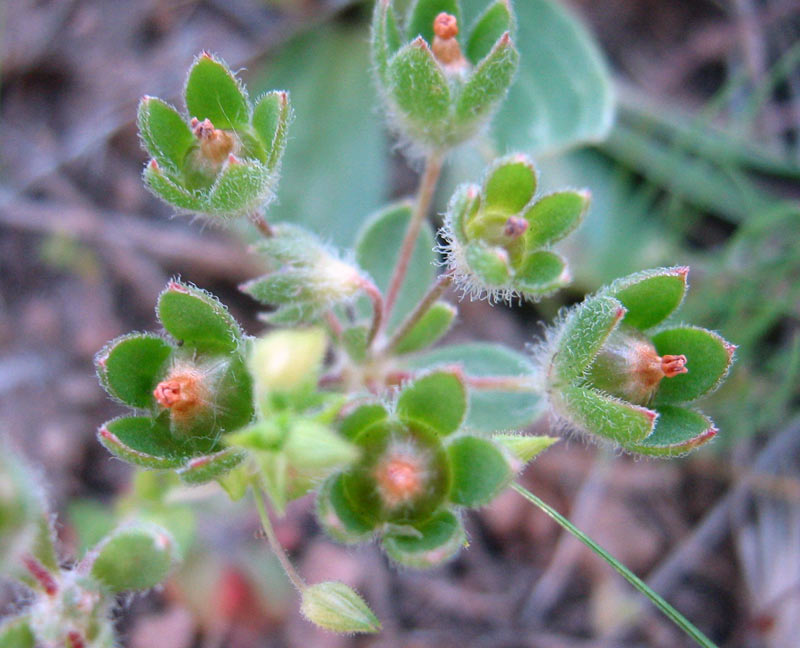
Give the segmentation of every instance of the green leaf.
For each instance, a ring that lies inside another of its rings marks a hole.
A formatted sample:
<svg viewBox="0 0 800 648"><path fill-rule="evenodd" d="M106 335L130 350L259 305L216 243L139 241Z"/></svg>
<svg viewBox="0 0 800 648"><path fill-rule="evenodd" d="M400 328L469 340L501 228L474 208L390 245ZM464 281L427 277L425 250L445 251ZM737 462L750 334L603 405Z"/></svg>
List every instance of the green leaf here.
<svg viewBox="0 0 800 648"><path fill-rule="evenodd" d="M450 94L449 85L443 72L425 41L419 38L401 49L390 61L388 70L389 92L392 100L399 112L399 116L406 124L414 138L429 146L435 147L441 144L444 126L450 107Z"/></svg>
<svg viewBox="0 0 800 648"><path fill-rule="evenodd" d="M277 167L284 153L291 114L288 93L283 91L272 91L263 95L256 104L253 112L252 123L253 127L258 134L268 154L266 165L267 169L271 172Z"/></svg>
<svg viewBox="0 0 800 648"><path fill-rule="evenodd" d="M367 356L368 333L369 329L365 326L354 326L346 329L342 334L342 345L352 361L358 364L363 363Z"/></svg>
<svg viewBox="0 0 800 648"><path fill-rule="evenodd" d="M305 302L316 301L316 295L314 289L315 278L310 270L304 269L287 269L282 270L247 282L240 286L240 290L263 304L272 305L281 304L296 305L296 302Z"/></svg>
<svg viewBox="0 0 800 648"><path fill-rule="evenodd" d="M137 122L140 136L145 147L152 157L161 165L178 174L183 167L184 159L188 151L195 144L196 139L181 115L172 106L157 98L146 96L140 102L137 117Z"/></svg>
<svg viewBox="0 0 800 648"><path fill-rule="evenodd" d="M166 424L160 420L156 420L146 417L127 417L111 420L101 427L98 432L98 440L110 452L124 461L147 468L164 469L178 467L183 461L180 445L173 439Z"/></svg>
<svg viewBox="0 0 800 648"><path fill-rule="evenodd" d="M237 448L227 448L213 454L193 458L176 471L182 481L188 484L202 484L220 478L243 462L247 454Z"/></svg>
<svg viewBox="0 0 800 648"><path fill-rule="evenodd" d="M216 180L208 196L208 211L216 215L228 217L239 215L246 215L262 207L271 197L271 190L272 178L267 168L256 160L240 160L236 158L229 158Z"/></svg>
<svg viewBox="0 0 800 648"><path fill-rule="evenodd" d="M504 286L510 278L510 269L508 261L508 256L502 248L488 247L480 240L475 240L467 244L465 251L465 258L470 270L475 274L482 283L488 286Z"/></svg>
<svg viewBox="0 0 800 648"><path fill-rule="evenodd" d="M590 195L588 191L562 191L545 196L540 199L524 214L529 226L526 236L529 249L539 248L557 242L565 237L578 227L589 207Z"/></svg>
<svg viewBox="0 0 800 648"><path fill-rule="evenodd" d="M466 47L466 56L475 65L489 53L497 41L504 33L512 31L513 17L509 8L508 0L498 0L489 5L483 13L475 22L470 31Z"/></svg>
<svg viewBox="0 0 800 648"><path fill-rule="evenodd" d="M159 167L151 161L144 169L143 178L146 186L155 196L180 209L192 212L201 213L205 211L207 206L205 199L202 195L195 193L184 188L165 175Z"/></svg>
<svg viewBox="0 0 800 648"><path fill-rule="evenodd" d="M499 344L473 343L446 346L408 358L409 366L417 369L457 365L469 376L516 376L531 375L534 370L527 357ZM491 432L524 428L540 415L539 396L533 393L513 393L496 390L484 390L470 389L470 406L465 425L468 429Z"/></svg>
<svg viewBox="0 0 800 648"><path fill-rule="evenodd" d="M544 436L537 436L518 434L495 434L491 437L494 442L506 447L509 450L525 465L537 455L559 441L560 439L556 437Z"/></svg>
<svg viewBox="0 0 800 648"><path fill-rule="evenodd" d="M718 432L711 419L695 411L675 406L666 405L658 407L659 416L655 429L651 435L639 443L628 444L624 446L627 450L651 456L670 457L682 455L712 440Z"/></svg>
<svg viewBox="0 0 800 648"><path fill-rule="evenodd" d="M474 70L462 88L455 104L455 117L463 125L470 125L488 116L505 96L513 80L519 60L519 54L507 32L497 42L491 51Z"/></svg>
<svg viewBox="0 0 800 648"><path fill-rule="evenodd" d="M197 57L189 72L185 88L186 107L190 115L202 121L208 117L216 128L229 129L245 129L250 122L250 107L244 87L223 62L206 52Z"/></svg>
<svg viewBox="0 0 800 648"><path fill-rule="evenodd" d="M375 423L387 419L389 415L385 407L379 404L367 404L359 407L345 417L341 424L340 432L346 439L354 439L361 432Z"/></svg>
<svg viewBox="0 0 800 648"><path fill-rule="evenodd" d="M614 116L613 86L607 64L591 36L562 3L554 0L525 0L514 4L517 21L517 41L522 63L515 82L494 122L494 132L498 150L523 150L537 154L559 150L582 143L602 140L610 130Z"/></svg>
<svg viewBox="0 0 800 648"><path fill-rule="evenodd" d="M396 354L403 354L418 351L432 345L447 333L457 312L455 307L445 302L436 302L397 343L393 349Z"/></svg>
<svg viewBox="0 0 800 648"><path fill-rule="evenodd" d="M365 633L375 633L380 631L381 625L377 618L361 597L353 590L342 583L333 581L328 581L306 587L302 592L301 613L310 621L321 628L340 634Z"/></svg>
<svg viewBox="0 0 800 648"><path fill-rule="evenodd" d="M447 435L457 430L463 421L467 411L467 391L463 382L453 373L441 371L429 374L415 380L404 388L398 398L396 411L400 418L421 422L443 436Z"/></svg>
<svg viewBox="0 0 800 648"><path fill-rule="evenodd" d="M311 421L300 419L293 424L284 444L284 448L291 466L295 469L306 472L310 471L321 477L326 477L335 469L343 468L359 458L359 449L336 433L327 426Z"/></svg>
<svg viewBox="0 0 800 648"><path fill-rule="evenodd" d="M571 279L566 267L566 262L559 254L546 250L540 250L527 256L522 267L515 276L515 286L528 296L542 296L568 284Z"/></svg>
<svg viewBox="0 0 800 648"><path fill-rule="evenodd" d="M0 648L35 648L36 640L29 623L29 618L27 615L4 619L0 624Z"/></svg>
<svg viewBox="0 0 800 648"><path fill-rule="evenodd" d="M95 356L95 364L100 382L111 396L133 407L140 408L149 408L153 403L153 391L161 378L165 364L173 349L166 341L156 335L133 334L118 338L109 343Z"/></svg>
<svg viewBox="0 0 800 648"><path fill-rule="evenodd" d="M686 355L686 367L689 372L663 379L656 394L656 403L675 403L692 401L714 390L724 379L732 363L735 347L714 332L698 327L679 327L662 331L654 335L652 340L659 355Z"/></svg>
<svg viewBox="0 0 800 648"><path fill-rule="evenodd" d="M359 235L356 245L356 257L358 265L370 275L380 290L385 293L388 287L399 253L399 243L403 238L412 214L411 206L404 202L388 206L373 215L364 226ZM422 227L410 261L406 278L397 298L387 329L390 334L404 318L422 299L436 275L433 233L429 225L425 222Z"/></svg>
<svg viewBox="0 0 800 648"><path fill-rule="evenodd" d="M237 354L231 357L224 372L214 386L215 403L209 408L212 418L208 425L208 429L214 431L214 437L219 433L228 432L239 428L249 423L254 415L253 396L253 380L242 356ZM209 447L217 447L214 439L206 439L205 442L211 442Z"/></svg>
<svg viewBox="0 0 800 648"><path fill-rule="evenodd" d="M67 517L72 528L76 533L78 540L77 554L82 554L91 547L95 545L114 529L116 522L114 513L110 507L92 499L84 498L69 501L67 508Z"/></svg>
<svg viewBox="0 0 800 648"><path fill-rule="evenodd" d="M657 417L656 412L600 393L589 388L567 387L558 393L558 407L560 412L585 432L611 440L623 445L640 442L649 436L654 429Z"/></svg>
<svg viewBox="0 0 800 648"><path fill-rule="evenodd" d="M202 350L232 351L240 344L242 334L238 324L216 297L192 285L173 280L160 295L157 306L158 317L165 329L177 340Z"/></svg>
<svg viewBox="0 0 800 648"><path fill-rule="evenodd" d="M386 76L389 58L401 47L401 39L393 9L391 0L378 0L375 4L372 23L371 44L372 58L380 79L385 85L387 81Z"/></svg>
<svg viewBox="0 0 800 648"><path fill-rule="evenodd" d="M368 45L361 25L349 26L338 23L308 30L280 48L279 55L259 77L260 88L280 87L290 92L295 118L291 140L282 161L282 176L277 203L270 206L269 221L285 221L302 224L338 246L352 247L355 234L368 215L386 200L389 159L383 116L377 110L365 109L376 101L371 75L364 73L370 67ZM343 183L339 175L330 171L347 159L348 181Z"/></svg>
<svg viewBox="0 0 800 648"><path fill-rule="evenodd" d="M408 40L412 40L420 36L426 40L429 44L433 42L434 34L433 27L434 21L439 13L445 12L456 17L459 25L461 25L461 12L458 0L415 0L409 12L406 34Z"/></svg>
<svg viewBox="0 0 800 648"><path fill-rule="evenodd" d="M284 514L288 497L288 461L285 453L275 452L263 452L255 454L260 466L265 489L276 512L280 515Z"/></svg>
<svg viewBox="0 0 800 648"><path fill-rule="evenodd" d="M454 440L448 445L447 450L452 472L452 481L450 500L454 503L465 507L476 508L486 505L508 485L516 472L513 468L504 452L490 440L473 436L463 436Z"/></svg>
<svg viewBox="0 0 800 648"><path fill-rule="evenodd" d="M589 297L569 313L560 337L557 342L557 350L552 360L554 380L565 384L572 382L581 376L594 359L602 346L625 314L625 309L620 302L612 297L599 295Z"/></svg>
<svg viewBox="0 0 800 648"><path fill-rule="evenodd" d="M336 475L327 480L318 494L316 511L318 520L327 534L334 540L347 544L353 544L366 541L374 532L374 525L357 513L350 505L344 493L342 475Z"/></svg>
<svg viewBox="0 0 800 648"><path fill-rule="evenodd" d="M496 162L489 170L483 185L484 207L489 210L498 210L510 216L522 210L534 196L537 185L537 175L533 163L527 156L519 154L512 154Z"/></svg>
<svg viewBox="0 0 800 648"><path fill-rule="evenodd" d="M440 565L454 557L466 542L466 537L462 524L456 515L449 511L441 510L424 522L413 526L414 534L388 533L383 537L382 544L389 558L395 562L416 569L429 569Z"/></svg>
<svg viewBox="0 0 800 648"><path fill-rule="evenodd" d="M96 548L98 554L91 568L91 575L115 593L130 590L142 590L151 588L160 583L166 577L177 557L177 547L173 538L163 529L151 524L135 524L118 530Z"/></svg>
<svg viewBox="0 0 800 648"><path fill-rule="evenodd" d="M642 271L617 280L604 292L617 298L628 309L624 319L624 324L644 330L653 327L678 308L686 294L688 267L676 267Z"/></svg>

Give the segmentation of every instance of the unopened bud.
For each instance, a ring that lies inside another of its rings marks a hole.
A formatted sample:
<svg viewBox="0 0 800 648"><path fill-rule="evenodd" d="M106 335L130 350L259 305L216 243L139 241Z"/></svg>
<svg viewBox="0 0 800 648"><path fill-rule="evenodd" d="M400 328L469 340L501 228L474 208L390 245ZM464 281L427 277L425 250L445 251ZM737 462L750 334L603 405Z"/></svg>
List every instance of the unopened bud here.
<svg viewBox="0 0 800 648"><path fill-rule="evenodd" d="M443 11L435 18L433 26L434 34L434 40L432 46L432 50L435 57L448 71L459 72L467 68L467 62L462 53L458 42L455 38L459 30L456 17Z"/></svg>
<svg viewBox="0 0 800 648"><path fill-rule="evenodd" d="M645 336L634 329L627 327L613 332L598 355L590 371L590 379L593 385L613 395L638 405L647 405L652 399L662 380L688 372L685 355L671 355L659 356L652 342Z"/></svg>
<svg viewBox="0 0 800 648"><path fill-rule="evenodd" d="M503 229L503 234L510 239L516 239L525 234L528 229L529 225L527 220L519 216L511 216L507 220Z"/></svg>
<svg viewBox="0 0 800 648"><path fill-rule="evenodd" d="M343 634L360 633L374 633L379 631L381 627L380 623L372 611L364 601L354 590L340 582L330 581L307 587L302 593L301 613L310 621L320 627L330 631Z"/></svg>
<svg viewBox="0 0 800 648"><path fill-rule="evenodd" d="M211 401L211 391L208 384L206 374L197 367L189 365L176 364L172 369L165 380L161 381L154 390L153 395L157 402L165 409L169 409L172 420L179 423L189 421L207 408Z"/></svg>
<svg viewBox="0 0 800 648"><path fill-rule="evenodd" d="M191 123L192 130L195 136L199 141L201 151L204 158L209 161L217 165L221 164L236 146L236 139L227 131L216 129L211 121L207 118L201 122L196 118L192 118Z"/></svg>

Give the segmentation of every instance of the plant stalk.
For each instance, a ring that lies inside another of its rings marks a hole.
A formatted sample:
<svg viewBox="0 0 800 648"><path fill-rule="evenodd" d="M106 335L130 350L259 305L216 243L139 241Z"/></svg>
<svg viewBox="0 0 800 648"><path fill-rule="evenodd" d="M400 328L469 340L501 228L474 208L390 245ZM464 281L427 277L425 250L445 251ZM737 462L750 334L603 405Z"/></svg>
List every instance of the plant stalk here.
<svg viewBox="0 0 800 648"><path fill-rule="evenodd" d="M425 295L411 313L404 319L385 346L384 353L391 353L396 346L428 311L453 281L453 276L448 272L438 276Z"/></svg>
<svg viewBox="0 0 800 648"><path fill-rule="evenodd" d="M679 612L630 570L553 508L521 485L517 483L512 483L512 488L517 491L520 495L535 505L604 560L621 575L636 589L643 594L666 616L681 629L699 645L705 648L717 648L717 646Z"/></svg>
<svg viewBox="0 0 800 648"><path fill-rule="evenodd" d="M261 213L254 213L250 215L250 219L253 224L265 238L272 238L274 235L274 231Z"/></svg>
<svg viewBox="0 0 800 648"><path fill-rule="evenodd" d="M256 481L252 484L252 488L262 527L271 549L279 561L287 576L298 592L302 592L306 587L305 583L290 561L285 551L278 540L266 509L266 507L260 484Z"/></svg>
<svg viewBox="0 0 800 648"><path fill-rule="evenodd" d="M385 314L385 307L382 294L378 287L371 281L362 278L361 288L367 295L372 303L373 313L373 317L372 324L367 337L367 347L370 347L381 329Z"/></svg>
<svg viewBox="0 0 800 648"><path fill-rule="evenodd" d="M384 306L384 321L388 321L390 315L403 284L422 224L428 214L441 171L444 156L440 153L433 153L428 156L418 191L416 205L403 240L400 251L389 285Z"/></svg>

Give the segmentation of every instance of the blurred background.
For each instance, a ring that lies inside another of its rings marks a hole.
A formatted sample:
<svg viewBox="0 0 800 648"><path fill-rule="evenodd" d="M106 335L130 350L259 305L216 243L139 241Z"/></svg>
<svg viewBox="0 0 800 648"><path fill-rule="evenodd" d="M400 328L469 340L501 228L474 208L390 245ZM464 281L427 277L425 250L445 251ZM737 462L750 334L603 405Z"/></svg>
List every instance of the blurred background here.
<svg viewBox="0 0 800 648"><path fill-rule="evenodd" d="M712 328L739 346L737 363L723 388L702 404L722 430L714 444L686 459L641 462L571 439L548 451L530 467L522 481L640 575L721 646L788 648L800 642L800 80L800 4L795 0L516 0L522 65L508 103L483 141L452 156L437 198L440 209L456 183L477 178L488 156L514 148L532 153L539 163L543 186L590 187L595 200L585 224L566 250L576 278L571 288L539 304L514 309L464 301L451 339L501 341L523 351L560 308L621 274L656 265L690 265L692 289L681 313L685 321ZM244 77L253 96L268 88L290 89L296 114L272 219L300 221L345 247L369 213L389 199L414 193L417 175L386 133L367 62L370 3L341 0L6 0L0 7L0 431L26 452L45 478L68 558L78 555L124 511L126 497L146 497L149 485L95 442L96 426L122 411L107 399L95 380L91 357L112 336L155 327L154 301L168 278L177 274L217 294L252 334L260 331L255 303L235 289L259 269L245 253L248 231L221 231L177 218L147 193L139 178L145 157L138 144L134 119L138 98L147 92L179 104L184 72L201 48L217 53ZM180 493L162 510L187 546L184 565L162 589L123 602L117 627L129 648L353 647L681 647L690 643L612 571L511 491L466 521L471 545L452 564L429 573L390 570L376 547L342 548L325 539L313 521L309 497L294 503L276 530L309 582L338 578L360 589L385 624L381 636L355 639L322 634L299 617L296 598L260 537L254 511L198 489ZM0 615L13 611L13 592L0 586ZM474 16L484 3L469 1L465 13Z"/></svg>

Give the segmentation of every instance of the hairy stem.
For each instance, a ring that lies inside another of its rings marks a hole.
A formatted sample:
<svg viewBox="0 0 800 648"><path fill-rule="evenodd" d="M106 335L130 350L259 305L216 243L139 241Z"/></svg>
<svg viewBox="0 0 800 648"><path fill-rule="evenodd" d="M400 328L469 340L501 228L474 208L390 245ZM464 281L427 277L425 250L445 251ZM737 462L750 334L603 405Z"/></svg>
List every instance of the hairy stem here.
<svg viewBox="0 0 800 648"><path fill-rule="evenodd" d="M403 284L414 249L422 224L428 213L434 195L437 182L442 168L443 156L439 153L431 153L427 159L426 164L419 187L415 208L402 243L397 261L388 287L384 309L384 320L387 322Z"/></svg>
<svg viewBox="0 0 800 648"><path fill-rule="evenodd" d="M428 311L453 281L453 276L449 272L440 275L435 281L421 300L411 313L405 318L387 343L385 349L385 353L391 353L395 347Z"/></svg>
<svg viewBox="0 0 800 648"><path fill-rule="evenodd" d="M265 219L262 214L255 212L250 215L250 219L253 224L265 238L272 238L274 235L274 231L267 221Z"/></svg>
<svg viewBox="0 0 800 648"><path fill-rule="evenodd" d="M383 297L378 287L371 281L366 279L362 279L361 287L372 302L373 314L372 324L367 339L367 347L370 347L373 341L376 337L382 326L385 313L385 306L383 301Z"/></svg>
<svg viewBox="0 0 800 648"><path fill-rule="evenodd" d="M473 376L465 375L464 378L468 386L477 390L528 393L538 393L539 391L532 381L530 377L520 376Z"/></svg>
<svg viewBox="0 0 800 648"><path fill-rule="evenodd" d="M511 487L522 496L539 508L566 530L597 554L621 575L636 589L643 594L666 616L698 644L706 648L717 648L715 644L665 600L625 566L549 505L518 483L513 483Z"/></svg>
<svg viewBox="0 0 800 648"><path fill-rule="evenodd" d="M302 578L291 563L285 551L279 542L275 534L273 527L266 509L264 498L258 483L253 483L252 488L262 527L272 551L279 561L289 579L296 589L301 592L305 589L306 585Z"/></svg>

